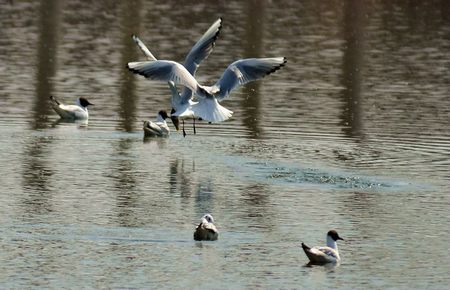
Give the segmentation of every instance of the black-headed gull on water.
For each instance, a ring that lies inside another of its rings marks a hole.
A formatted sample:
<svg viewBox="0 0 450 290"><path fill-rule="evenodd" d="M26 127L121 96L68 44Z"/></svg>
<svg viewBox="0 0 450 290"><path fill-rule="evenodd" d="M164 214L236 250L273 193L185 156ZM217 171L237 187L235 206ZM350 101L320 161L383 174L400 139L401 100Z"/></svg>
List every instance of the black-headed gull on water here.
<svg viewBox="0 0 450 290"><path fill-rule="evenodd" d="M222 19L218 18L209 28L190 50L185 59L184 66L188 72L195 76L196 71L202 61L206 59L212 51L222 26ZM173 81L168 82L172 95L172 100L171 98L172 107L171 118L173 123L177 130L179 130L179 119L181 119L183 123L183 135L186 136L186 133L184 129L184 119L193 119L194 134L196 133L195 122L196 117L191 108L192 106L198 104L193 100L194 94L188 87L183 87L180 95ZM133 35L132 38L150 62L151 61L156 61L157 59L137 36Z"/></svg>
<svg viewBox="0 0 450 290"><path fill-rule="evenodd" d="M219 122L224 121L231 117L232 112L218 103L228 96L232 90L239 86L259 79L279 69L286 64L286 57L275 57L273 58L255 58L243 59L236 61L229 65L220 78L214 85L209 87L200 85L190 71L182 65L174 61L164 60L157 60L141 62L130 62L126 65L130 71L150 79L171 82L185 87L192 91L198 100L198 103L188 105L196 118L200 118L209 122Z"/></svg>
<svg viewBox="0 0 450 290"><path fill-rule="evenodd" d="M156 119L156 123L148 120L143 122L144 137L165 137L169 136L170 132L170 130L165 120L169 117L168 116L167 112L163 110L159 111Z"/></svg>
<svg viewBox="0 0 450 290"><path fill-rule="evenodd" d="M200 225L199 223L196 228L193 236L195 241L203 241L201 240L213 241L218 239L218 231L214 224L214 220L211 214L205 214L201 219Z"/></svg>
<svg viewBox="0 0 450 290"><path fill-rule="evenodd" d="M89 116L87 107L94 104L89 102L86 98L81 97L77 99L76 105L65 105L61 103L52 96L50 95L51 105L54 110L62 119L71 120L87 120Z"/></svg>
<svg viewBox="0 0 450 290"><path fill-rule="evenodd" d="M335 230L330 230L327 234L326 238L327 246L321 247L310 247L303 243L301 244L303 249L305 253L309 259L311 264L315 264L322 265L330 263L339 263L341 260L339 253L337 244L337 240L345 240L341 238Z"/></svg>

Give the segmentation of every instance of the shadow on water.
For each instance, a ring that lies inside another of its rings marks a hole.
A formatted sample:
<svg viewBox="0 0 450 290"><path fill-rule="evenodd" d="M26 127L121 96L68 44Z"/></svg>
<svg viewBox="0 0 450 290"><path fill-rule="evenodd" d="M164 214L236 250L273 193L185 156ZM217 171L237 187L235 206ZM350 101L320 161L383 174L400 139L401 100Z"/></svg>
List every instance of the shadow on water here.
<svg viewBox="0 0 450 290"><path fill-rule="evenodd" d="M253 220L250 224L263 228L270 231L275 230L276 226L274 217L276 214L273 207L272 197L276 196L276 193L270 190L270 186L266 183L254 183L250 185L246 186L241 190L242 192L243 203L242 204L244 207L243 211L249 219Z"/></svg>
<svg viewBox="0 0 450 290"><path fill-rule="evenodd" d="M196 196L195 200L196 204L197 216L201 216L206 213L214 213L215 211L214 206L213 208L215 196L216 193L214 183L209 177L208 179L199 181L196 187Z"/></svg>
<svg viewBox="0 0 450 290"><path fill-rule="evenodd" d="M341 264L332 263L328 263L324 265L319 265L309 262L308 263L303 265L304 268L315 268L321 270L323 269L327 271L328 272L334 272L340 265Z"/></svg>
<svg viewBox="0 0 450 290"><path fill-rule="evenodd" d="M49 184L54 172L48 164L48 155L49 147L52 142L51 138L43 136L32 136L25 146L22 163L23 168L22 173L22 187L24 192L26 193L22 201L24 214L32 216L35 215L43 214L53 211L50 202L52 198L51 191Z"/></svg>
<svg viewBox="0 0 450 290"><path fill-rule="evenodd" d="M156 144L159 149L163 149L167 147L167 145L169 138L163 137L164 138L156 137L145 137L144 135L143 139L143 143L146 144Z"/></svg>
<svg viewBox="0 0 450 290"><path fill-rule="evenodd" d="M186 164L185 160L177 158L170 161L169 170L169 191L171 195L179 195L184 198L189 198L193 193L193 186L195 181L193 177L193 173L195 172L195 163L193 160L191 165Z"/></svg>
<svg viewBox="0 0 450 290"><path fill-rule="evenodd" d="M88 120L75 120L65 119L59 118L51 123L51 127L53 127L53 128L59 125L70 124L76 124L78 128L87 128L88 126Z"/></svg>
<svg viewBox="0 0 450 290"><path fill-rule="evenodd" d="M345 41L343 51L343 71L341 83L344 88L342 92L343 105L341 117L341 123L344 133L350 138L362 138L363 134L361 110L361 94L363 62L364 31L365 25L364 21L365 17L365 5L363 1L353 0L346 0L344 3L344 12L343 31Z"/></svg>
<svg viewBox="0 0 450 290"><path fill-rule="evenodd" d="M212 207L215 196L215 190L214 181L209 178L204 178L200 179L196 177L197 175L195 161L194 159L188 161L184 159L177 158L170 161L169 172L169 191L172 196L179 196L187 201L195 194L195 198L196 216L201 216L208 212L214 212L214 208Z"/></svg>
<svg viewBox="0 0 450 290"><path fill-rule="evenodd" d="M116 205L116 210L114 211L117 216L118 223L125 227L136 226L139 224L138 217L133 213L133 209L139 204L139 191L137 187L136 170L133 158L130 158L130 153L134 140L132 139L126 138L118 140L114 147L112 160L113 164L111 165L112 171L109 176L113 179L114 192L116 195L115 199Z"/></svg>
<svg viewBox="0 0 450 290"><path fill-rule="evenodd" d="M122 28L122 42L121 59L120 63L124 65L119 76L120 88L119 115L121 119L119 123L120 128L128 132L132 132L134 128L133 127L136 115L136 107L137 99L135 77L125 68L125 64L129 61L137 58L137 51L134 43L131 38L131 34L139 34L141 8L142 4L140 0L135 0L131 1L128 1L121 3L125 6L120 10L123 11L121 20Z"/></svg>
<svg viewBox="0 0 450 290"><path fill-rule="evenodd" d="M36 129L45 127L45 120L49 112L49 97L53 90L52 78L54 77L56 72L57 50L57 44L58 30L60 26L60 21L59 17L60 13L60 1L56 0L42 0L39 11L39 34L37 58L37 68L36 97L33 111L34 113L32 128Z"/></svg>
<svg viewBox="0 0 450 290"><path fill-rule="evenodd" d="M57 38L59 25L60 5L58 0L52 0L48 1L41 1L39 12L39 35L37 55L36 93L33 109L32 129L46 128L46 118L49 112L48 99L53 89L52 79L55 75L56 70ZM48 147L52 144L52 139L44 136L31 136L25 144L22 163L23 168L22 173L22 187L24 192L26 192L22 201L24 214L31 216L38 214L44 214L52 211L50 201L52 197L50 193L49 181L54 173L51 168L47 165L48 159Z"/></svg>
<svg viewBox="0 0 450 290"><path fill-rule="evenodd" d="M244 44L244 58L262 57L263 37L265 18L265 9L266 1L261 1L254 0L246 2L246 8L252 17L246 17L247 21L245 25ZM261 138L263 134L263 130L260 125L261 111L261 99L259 91L260 86L259 82L251 82L243 87L243 98L240 106L243 110L243 125L248 129L247 131L251 138Z"/></svg>

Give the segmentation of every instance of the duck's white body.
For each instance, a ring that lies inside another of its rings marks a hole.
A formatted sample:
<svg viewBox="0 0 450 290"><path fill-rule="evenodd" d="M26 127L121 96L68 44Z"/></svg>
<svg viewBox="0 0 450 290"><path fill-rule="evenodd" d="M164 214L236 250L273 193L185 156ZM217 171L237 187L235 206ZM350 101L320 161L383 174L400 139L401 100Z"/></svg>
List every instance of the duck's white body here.
<svg viewBox="0 0 450 290"><path fill-rule="evenodd" d="M211 214L205 214L201 219L200 223L196 228L193 236L195 241L200 241L204 240L209 241L213 241L218 239L218 231L214 224L214 220Z"/></svg>
<svg viewBox="0 0 450 290"><path fill-rule="evenodd" d="M344 240L339 237L336 231L333 230L328 232L326 239L327 243L327 246L319 247L310 247L303 243L302 242L302 247L305 253L309 259L311 264L319 264L321 265L331 263L339 263L341 260L339 253L338 247L336 241L339 239Z"/></svg>
<svg viewBox="0 0 450 290"><path fill-rule="evenodd" d="M87 106L92 104L87 101L86 99L82 98L78 98L76 105L66 105L62 104L56 100L52 95L50 98L52 107L57 114L63 119L72 120L87 120L89 117Z"/></svg>
<svg viewBox="0 0 450 290"><path fill-rule="evenodd" d="M165 111L160 111L157 116L156 121L157 122L153 122L148 120L143 122L144 137L165 137L169 136L170 132L170 130L165 120L167 117L167 113L166 115Z"/></svg>

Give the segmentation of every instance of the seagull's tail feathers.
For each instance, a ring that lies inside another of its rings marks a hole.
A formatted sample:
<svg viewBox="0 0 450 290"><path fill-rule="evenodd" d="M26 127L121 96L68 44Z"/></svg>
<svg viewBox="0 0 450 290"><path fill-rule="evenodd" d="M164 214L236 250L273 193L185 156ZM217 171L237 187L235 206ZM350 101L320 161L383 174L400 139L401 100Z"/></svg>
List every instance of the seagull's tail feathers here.
<svg viewBox="0 0 450 290"><path fill-rule="evenodd" d="M58 105L59 107L60 103L56 100L57 99L52 96L50 96L50 101L51 99L52 104Z"/></svg>
<svg viewBox="0 0 450 290"><path fill-rule="evenodd" d="M303 249L305 252L309 252L311 248L302 242L301 245Z"/></svg>
<svg viewBox="0 0 450 290"><path fill-rule="evenodd" d="M199 101L199 103L192 106L192 110L195 116L200 118L206 121L214 123L217 122L221 122L227 120L232 116L233 112L224 107L218 103L217 99L213 98L204 98Z"/></svg>

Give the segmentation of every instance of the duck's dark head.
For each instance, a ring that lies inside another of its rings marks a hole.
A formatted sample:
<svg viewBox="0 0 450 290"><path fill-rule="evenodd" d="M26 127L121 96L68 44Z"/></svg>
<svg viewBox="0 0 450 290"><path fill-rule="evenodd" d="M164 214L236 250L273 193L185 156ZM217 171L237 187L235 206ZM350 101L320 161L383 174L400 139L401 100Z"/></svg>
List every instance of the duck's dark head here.
<svg viewBox="0 0 450 290"><path fill-rule="evenodd" d="M158 116L159 114L163 119L164 120L168 118L169 117L166 111L164 110L162 110L158 112Z"/></svg>
<svg viewBox="0 0 450 290"><path fill-rule="evenodd" d="M93 105L93 104L89 102L86 98L80 97L79 100L79 104L83 107L85 108L89 106L89 105Z"/></svg>
<svg viewBox="0 0 450 290"><path fill-rule="evenodd" d="M330 230L327 234L327 236L330 236L334 241L341 240L345 240L339 236L336 230Z"/></svg>

